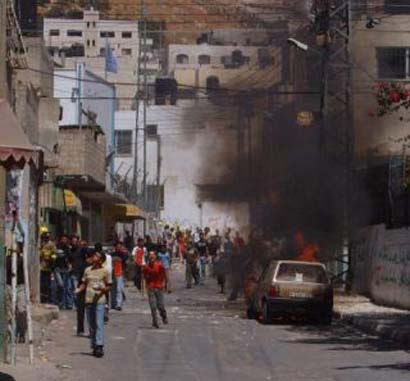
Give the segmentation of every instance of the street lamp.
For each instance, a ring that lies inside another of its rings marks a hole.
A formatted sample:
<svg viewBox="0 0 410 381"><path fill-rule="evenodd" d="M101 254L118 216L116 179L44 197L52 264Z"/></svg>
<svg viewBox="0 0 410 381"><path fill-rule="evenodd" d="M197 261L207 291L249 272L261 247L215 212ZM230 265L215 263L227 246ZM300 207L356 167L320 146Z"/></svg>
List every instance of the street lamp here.
<svg viewBox="0 0 410 381"><path fill-rule="evenodd" d="M301 50L306 51L310 48L309 47L308 45L297 40L293 38L288 38L287 41L289 45L294 46L297 48Z"/></svg>

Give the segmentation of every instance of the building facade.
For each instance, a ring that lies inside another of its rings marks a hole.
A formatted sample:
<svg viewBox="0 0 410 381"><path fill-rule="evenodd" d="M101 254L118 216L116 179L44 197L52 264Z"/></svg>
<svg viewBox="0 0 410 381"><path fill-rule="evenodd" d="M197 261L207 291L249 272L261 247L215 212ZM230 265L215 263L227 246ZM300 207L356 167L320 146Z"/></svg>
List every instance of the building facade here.
<svg viewBox="0 0 410 381"><path fill-rule="evenodd" d="M44 18L43 36L46 45L49 49L55 62L64 68L72 69L79 63L84 63L97 75L115 84L118 100L116 105L117 109L130 109L135 107L135 96L137 91L138 73L138 67L140 67L141 83L143 83L142 73L147 73L148 79L152 80L152 74L160 71L160 56L153 48L153 40L148 38L141 43L141 55L139 51L140 38L138 22L134 20L109 20L101 19L99 12L93 9L84 10L82 19L50 18ZM106 70L106 54L107 44L111 48L117 63L118 71L114 73ZM141 64L137 63L141 57Z"/></svg>

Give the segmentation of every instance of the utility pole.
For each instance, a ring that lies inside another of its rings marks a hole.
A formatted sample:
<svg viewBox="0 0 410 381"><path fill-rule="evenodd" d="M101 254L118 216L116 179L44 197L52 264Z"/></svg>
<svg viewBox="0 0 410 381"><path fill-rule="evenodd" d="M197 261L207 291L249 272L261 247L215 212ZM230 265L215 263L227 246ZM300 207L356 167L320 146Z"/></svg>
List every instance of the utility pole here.
<svg viewBox="0 0 410 381"><path fill-rule="evenodd" d="M146 15L145 0L141 0L144 14L143 17L143 22L144 32L143 36L144 58L144 86L143 109L143 157L143 185L142 185L144 205L147 206L147 105L148 97L147 74L147 24Z"/></svg>
<svg viewBox="0 0 410 381"><path fill-rule="evenodd" d="M133 176L132 193L134 198L134 202L138 200L138 145L139 131L140 109L140 89L141 81L140 76L141 66L142 52L141 47L142 43L141 28L141 21L143 17L144 11L144 0L140 0L140 7L138 23L138 46L137 69L137 79L136 102L136 118L134 138L134 157Z"/></svg>
<svg viewBox="0 0 410 381"><path fill-rule="evenodd" d="M352 219L352 206L354 142L354 129L352 117L352 93L351 89L352 71L351 49L350 45L352 22L350 0L318 0L315 4L315 9L317 32L324 37L323 42L321 99L320 104L322 120L320 134L320 148L322 159L331 166L334 176L333 183L338 182L336 191L341 193L337 195L342 204L341 220L341 240L340 245L341 249L337 254L335 259L341 265L336 276L350 287L351 273L351 240L353 232Z"/></svg>

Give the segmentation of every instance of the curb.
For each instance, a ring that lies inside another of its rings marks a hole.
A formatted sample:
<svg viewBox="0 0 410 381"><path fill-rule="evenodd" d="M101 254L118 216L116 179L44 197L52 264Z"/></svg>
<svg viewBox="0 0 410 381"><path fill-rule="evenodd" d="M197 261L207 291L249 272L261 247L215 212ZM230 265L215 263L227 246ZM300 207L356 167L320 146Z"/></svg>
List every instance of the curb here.
<svg viewBox="0 0 410 381"><path fill-rule="evenodd" d="M383 323L376 319L372 319L371 317L357 316L347 314L343 314L338 311L334 311L334 317L339 320L345 323L356 327L369 334L376 335L384 339L392 340L400 344L410 345L410 327L406 328L397 324L387 324Z"/></svg>
<svg viewBox="0 0 410 381"><path fill-rule="evenodd" d="M57 320L59 317L59 311L58 307L53 305L47 304L37 304L32 306L32 320L41 324L47 325L53 320Z"/></svg>

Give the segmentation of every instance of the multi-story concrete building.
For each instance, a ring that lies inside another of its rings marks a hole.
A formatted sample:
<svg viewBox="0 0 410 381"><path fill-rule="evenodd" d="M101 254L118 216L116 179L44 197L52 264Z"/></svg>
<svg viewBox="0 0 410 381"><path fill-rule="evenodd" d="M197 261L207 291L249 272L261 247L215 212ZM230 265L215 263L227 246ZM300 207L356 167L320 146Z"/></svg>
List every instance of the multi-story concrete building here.
<svg viewBox="0 0 410 381"><path fill-rule="evenodd" d="M281 48L264 46L214 45L203 43L196 45L169 45L168 50L168 74L175 78L179 85L194 86L206 88L212 88L219 87L223 88L248 89L252 87L270 87L281 79L282 57L282 52Z"/></svg>
<svg viewBox="0 0 410 381"><path fill-rule="evenodd" d="M116 53L117 57L129 57L135 60L138 56L139 43L138 24L136 21L116 20L106 20L100 19L100 14L96 9L84 10L83 19L47 18L44 19L44 40L47 46L61 54L65 52L67 57L74 55L82 51L84 57L92 57L105 56L107 41Z"/></svg>
<svg viewBox="0 0 410 381"><path fill-rule="evenodd" d="M109 20L101 19L99 12L91 8L83 11L83 19L49 18L45 18L43 33L45 43L49 48L54 60L62 67L70 69L74 68L77 63L84 63L96 74L110 82L115 83L118 96L117 109L129 109L133 106L137 88L139 51L139 33L138 22L134 20ZM140 72L146 71L148 73L159 71L160 63L159 57L151 52L153 39L144 39L145 52L141 52L141 62L146 58L147 64L141 63ZM105 68L107 43L110 47L117 61L118 69L117 73L107 72Z"/></svg>

